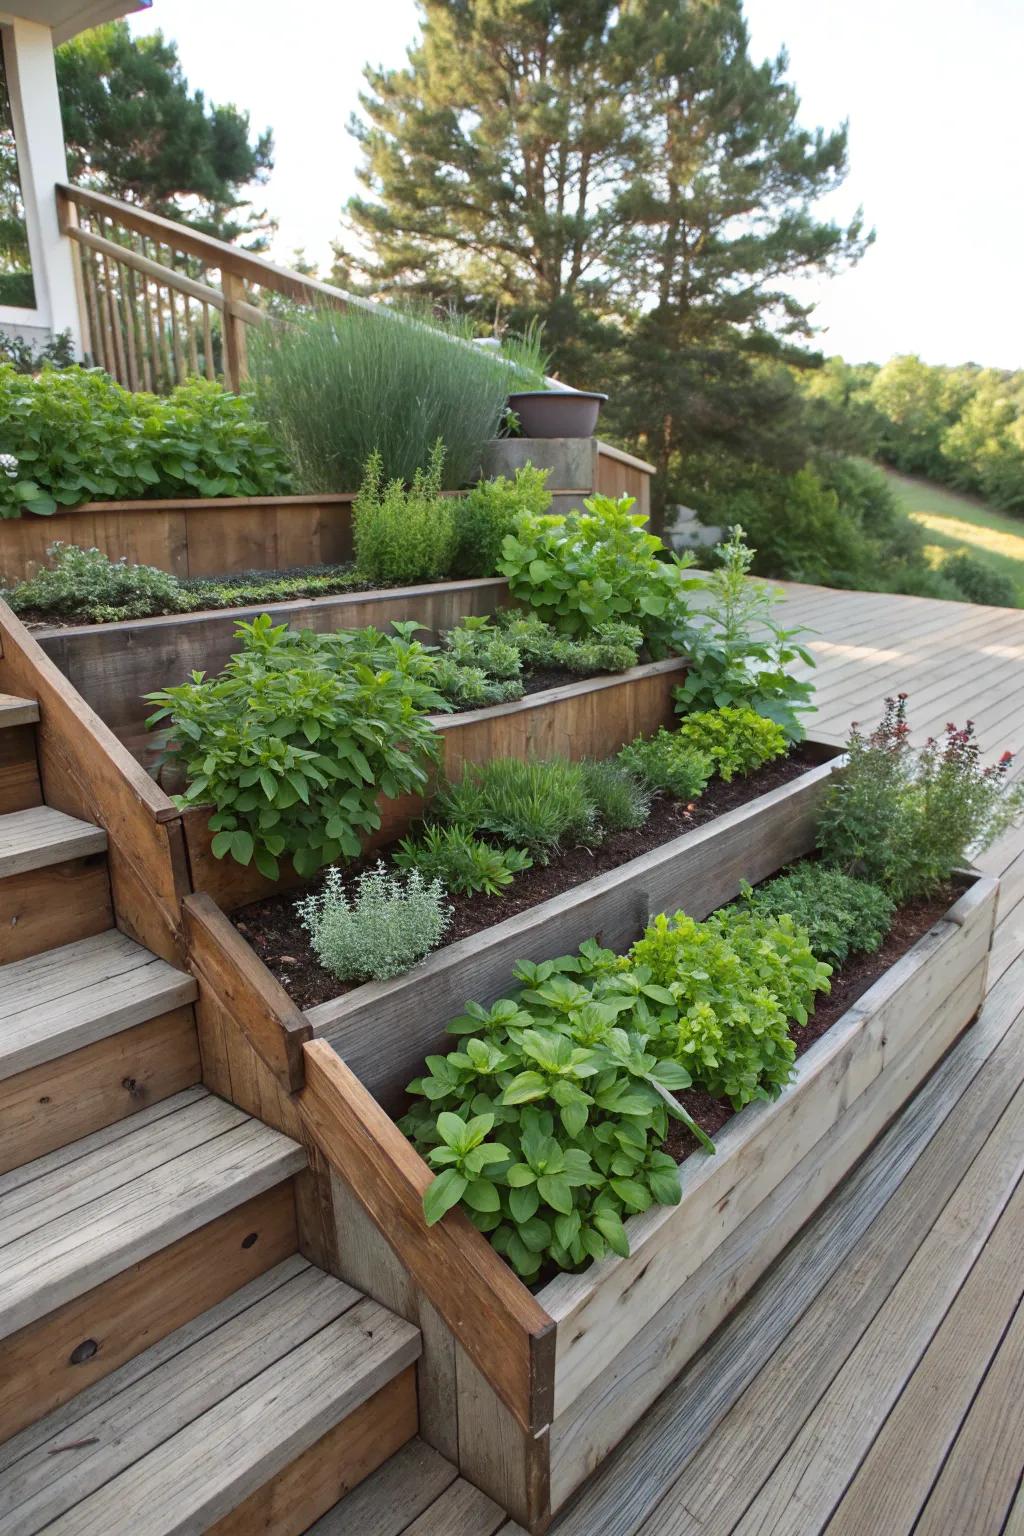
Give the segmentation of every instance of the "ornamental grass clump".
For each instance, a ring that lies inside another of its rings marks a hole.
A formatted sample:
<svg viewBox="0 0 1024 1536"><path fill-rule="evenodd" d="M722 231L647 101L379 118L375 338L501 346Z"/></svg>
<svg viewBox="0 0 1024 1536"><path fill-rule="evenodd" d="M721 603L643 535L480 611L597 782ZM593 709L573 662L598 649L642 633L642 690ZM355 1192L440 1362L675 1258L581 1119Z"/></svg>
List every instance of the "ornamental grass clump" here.
<svg viewBox="0 0 1024 1536"><path fill-rule="evenodd" d="M320 964L342 981L385 980L403 973L439 945L450 922L450 911L440 879L427 880L418 870L412 870L403 878L389 874L382 863L358 875L351 898L346 895L342 875L336 866L327 870L321 890L295 903L295 909Z"/></svg>
<svg viewBox="0 0 1024 1536"><path fill-rule="evenodd" d="M468 765L461 781L444 785L430 808L432 816L443 823L461 826L474 833L497 838L503 844L525 850L535 861L546 865L562 848L575 844L594 845L602 838L598 809L588 791L586 776L580 764L561 759L521 761L502 757L481 765Z"/></svg>
<svg viewBox="0 0 1024 1536"><path fill-rule="evenodd" d="M983 768L972 721L961 728L948 723L942 739L930 738L920 751L911 747L906 693L886 699L882 721L868 736L854 724L847 747L848 762L832 774L819 817L818 844L824 861L876 884L899 906L939 891L971 855L982 851L1019 820L1024 811L1024 786L1008 782L1014 754L1005 751L997 763Z"/></svg>
<svg viewBox="0 0 1024 1536"><path fill-rule="evenodd" d="M425 465L417 468L408 489L400 478L384 482L383 456L375 450L366 462L360 489L353 505L353 534L357 574L379 586L409 585L440 580L449 573L455 544L455 520L452 500L441 495L441 482L445 453L444 444L438 438Z"/></svg>
<svg viewBox="0 0 1024 1536"><path fill-rule="evenodd" d="M177 799L182 806L211 805L212 853L246 865L253 861L264 876L277 880L283 856L305 877L340 858L360 855L363 839L382 825L378 798L424 791L428 766L438 754L438 737L426 714L444 706L432 683L433 657L410 636L410 627L391 637L369 628L325 634L291 630L263 616L235 628L241 646L217 678L194 671L190 682L146 695L158 708L146 724L166 723L163 763L183 773L189 788Z"/></svg>

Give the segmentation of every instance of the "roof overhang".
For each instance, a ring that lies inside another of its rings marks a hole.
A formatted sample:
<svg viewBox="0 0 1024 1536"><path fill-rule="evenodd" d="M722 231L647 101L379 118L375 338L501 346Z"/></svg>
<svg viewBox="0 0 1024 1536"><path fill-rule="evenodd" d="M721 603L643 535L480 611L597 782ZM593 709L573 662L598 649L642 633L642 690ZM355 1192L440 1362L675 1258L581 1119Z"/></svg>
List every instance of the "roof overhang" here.
<svg viewBox="0 0 1024 1536"><path fill-rule="evenodd" d="M0 19L12 16L51 27L55 44L66 41L78 33L105 22L148 8L153 0L14 0L0 9Z"/></svg>

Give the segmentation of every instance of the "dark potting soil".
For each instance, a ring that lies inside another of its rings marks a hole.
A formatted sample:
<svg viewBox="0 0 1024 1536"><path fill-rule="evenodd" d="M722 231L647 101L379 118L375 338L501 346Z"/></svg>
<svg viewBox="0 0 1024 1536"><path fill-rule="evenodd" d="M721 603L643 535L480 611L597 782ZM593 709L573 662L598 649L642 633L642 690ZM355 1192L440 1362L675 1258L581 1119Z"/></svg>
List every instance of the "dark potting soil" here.
<svg viewBox="0 0 1024 1536"><path fill-rule="evenodd" d="M951 885L932 898L908 905L897 912L887 938L876 952L852 954L844 965L833 971L830 993L819 994L816 1008L806 1026L791 1025L798 1058L836 1023L841 1016L943 916L961 893L960 889ZM728 1101L716 1099L704 1091L688 1090L677 1096L681 1104L706 1133L713 1138L736 1113ZM664 1148L680 1163L700 1146L697 1140L680 1122L672 1122Z"/></svg>
<svg viewBox="0 0 1024 1536"><path fill-rule="evenodd" d="M487 898L477 895L452 897L453 916L444 940L447 944L466 938L656 848L798 777L820 760L813 750L801 747L748 777L727 783L715 779L698 800L689 803L664 797L655 798L650 818L642 828L613 835L597 848L576 847L567 849L547 866L535 865L517 877L500 897ZM300 1008L308 1008L347 993L360 983L342 983L320 966L294 911L296 892L270 897L240 909L232 916L236 926ZM375 865L382 853L349 866L346 873L350 881L365 867ZM313 891L320 882L313 882L304 889Z"/></svg>

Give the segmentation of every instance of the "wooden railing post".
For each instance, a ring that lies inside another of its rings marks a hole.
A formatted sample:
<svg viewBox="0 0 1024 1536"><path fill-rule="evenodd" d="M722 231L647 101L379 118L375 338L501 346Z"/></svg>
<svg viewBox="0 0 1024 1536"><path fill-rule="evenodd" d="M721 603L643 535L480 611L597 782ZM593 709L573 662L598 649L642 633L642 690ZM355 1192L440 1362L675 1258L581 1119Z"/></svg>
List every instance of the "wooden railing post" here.
<svg viewBox="0 0 1024 1536"><path fill-rule="evenodd" d="M221 284L224 298L223 321L224 363L225 381L230 389L238 393L248 377L246 322L238 313L237 306L245 303L245 288L243 279L236 274L222 269Z"/></svg>

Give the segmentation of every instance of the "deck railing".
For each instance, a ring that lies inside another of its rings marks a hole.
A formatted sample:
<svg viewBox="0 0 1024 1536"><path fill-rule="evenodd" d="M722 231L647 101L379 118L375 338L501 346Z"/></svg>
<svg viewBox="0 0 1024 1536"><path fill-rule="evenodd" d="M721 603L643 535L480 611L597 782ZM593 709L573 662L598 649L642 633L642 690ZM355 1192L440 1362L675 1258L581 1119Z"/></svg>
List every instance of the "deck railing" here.
<svg viewBox="0 0 1024 1536"><path fill-rule="evenodd" d="M247 376L247 332L250 325L263 323L283 303L340 307L367 303L334 286L284 268L186 226L97 192L63 184L56 187L61 230L73 242L83 346L88 361L101 367L130 389L164 392L191 377L219 378L236 391Z"/></svg>

